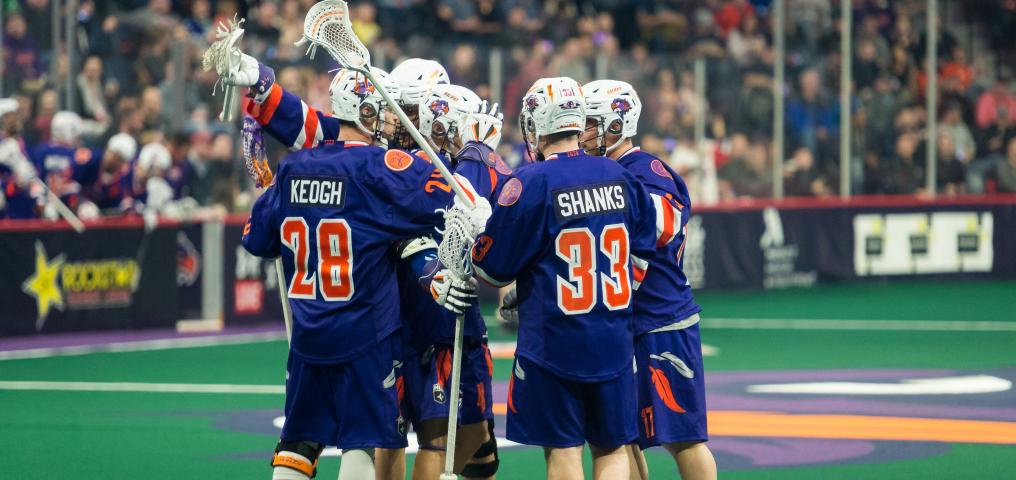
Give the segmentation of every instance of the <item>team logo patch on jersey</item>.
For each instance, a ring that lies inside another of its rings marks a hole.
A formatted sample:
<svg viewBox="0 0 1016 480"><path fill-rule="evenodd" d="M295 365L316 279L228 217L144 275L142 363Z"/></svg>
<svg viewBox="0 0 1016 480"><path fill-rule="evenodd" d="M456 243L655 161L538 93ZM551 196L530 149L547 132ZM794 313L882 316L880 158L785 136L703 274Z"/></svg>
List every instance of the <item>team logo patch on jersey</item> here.
<svg viewBox="0 0 1016 480"><path fill-rule="evenodd" d="M661 176L669 179L673 178L671 174L667 170L659 159L654 159L650 165L651 170L655 173Z"/></svg>
<svg viewBox="0 0 1016 480"><path fill-rule="evenodd" d="M413 162L413 157L407 153L403 151L395 149L392 149L387 151L384 157L385 165L391 170L397 172L403 171L409 168Z"/></svg>
<svg viewBox="0 0 1016 480"><path fill-rule="evenodd" d="M345 178L323 177L289 177L289 192L288 203L295 206L341 208L344 204Z"/></svg>
<svg viewBox="0 0 1016 480"><path fill-rule="evenodd" d="M554 191L553 194L556 217L561 221L586 217L595 215L620 212L627 208L627 193L625 184L621 182L610 182Z"/></svg>
<svg viewBox="0 0 1016 480"><path fill-rule="evenodd" d="M75 150L74 157L75 162L80 165L84 165L90 161L92 157L92 152L88 149L83 147Z"/></svg>
<svg viewBox="0 0 1016 480"><path fill-rule="evenodd" d="M501 174L506 175L512 175L512 170L502 158L502 157L495 152L491 151L488 155L488 162L494 166L495 171Z"/></svg>
<svg viewBox="0 0 1016 480"><path fill-rule="evenodd" d="M501 193L498 198L498 204L502 206L510 206L515 204L521 196L522 190L522 182L517 178L511 178L504 186Z"/></svg>

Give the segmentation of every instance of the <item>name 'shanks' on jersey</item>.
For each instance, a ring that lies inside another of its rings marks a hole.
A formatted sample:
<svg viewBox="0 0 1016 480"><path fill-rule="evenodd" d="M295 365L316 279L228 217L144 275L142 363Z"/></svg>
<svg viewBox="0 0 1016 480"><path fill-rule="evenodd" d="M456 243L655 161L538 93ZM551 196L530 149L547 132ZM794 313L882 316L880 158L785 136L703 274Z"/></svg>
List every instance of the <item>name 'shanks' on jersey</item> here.
<svg viewBox="0 0 1016 480"><path fill-rule="evenodd" d="M289 182L289 204L298 206L317 207L342 208L344 203L345 183L346 178L318 177L290 177Z"/></svg>
<svg viewBox="0 0 1016 480"><path fill-rule="evenodd" d="M598 214L620 212L626 209L627 188L623 182L613 182L607 183L590 185L555 191L553 195L556 215L559 221L582 218Z"/></svg>

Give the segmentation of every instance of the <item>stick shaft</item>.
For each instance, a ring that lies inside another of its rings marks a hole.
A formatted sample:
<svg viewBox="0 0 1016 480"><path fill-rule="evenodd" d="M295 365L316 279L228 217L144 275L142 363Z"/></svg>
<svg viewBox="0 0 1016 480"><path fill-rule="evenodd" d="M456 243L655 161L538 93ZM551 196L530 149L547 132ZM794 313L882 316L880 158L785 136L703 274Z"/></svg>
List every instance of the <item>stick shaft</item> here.
<svg viewBox="0 0 1016 480"><path fill-rule="evenodd" d="M224 95L222 112L220 112L219 119L224 122L232 122L234 117L234 106L237 87L231 86L226 86Z"/></svg>
<svg viewBox="0 0 1016 480"><path fill-rule="evenodd" d="M456 319L455 335L453 345L453 356L452 361L451 384L448 402L449 408L446 449L445 466L444 471L445 475L453 474L457 432L459 407L461 364L463 337L464 315L459 315Z"/></svg>
<svg viewBox="0 0 1016 480"><path fill-rule="evenodd" d="M85 225L55 193L49 188L47 184L40 179L36 178L31 181L41 187L46 193L47 197L54 207L59 215L66 220L77 233L83 233L85 230Z"/></svg>
<svg viewBox="0 0 1016 480"><path fill-rule="evenodd" d="M287 292L288 289L284 274L281 255L274 260L277 279L278 290L286 329L287 338L287 342L291 343L292 331L292 314Z"/></svg>

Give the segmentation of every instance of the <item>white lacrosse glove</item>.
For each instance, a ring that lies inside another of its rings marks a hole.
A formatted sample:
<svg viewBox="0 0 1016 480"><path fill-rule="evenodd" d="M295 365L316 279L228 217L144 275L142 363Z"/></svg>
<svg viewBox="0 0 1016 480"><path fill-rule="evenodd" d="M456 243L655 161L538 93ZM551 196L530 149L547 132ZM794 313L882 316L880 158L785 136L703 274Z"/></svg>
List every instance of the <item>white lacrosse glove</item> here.
<svg viewBox="0 0 1016 480"><path fill-rule="evenodd" d="M462 279L458 278L438 261L432 261L424 269L424 274L419 280L422 285L428 288L436 303L446 309L456 314L463 314L467 308L478 303L476 291L477 283L474 278Z"/></svg>
<svg viewBox="0 0 1016 480"><path fill-rule="evenodd" d="M471 188L465 187L464 188L473 192L474 203L471 205L462 202L458 196L456 195L451 208L446 211L445 215L446 225L450 216L455 216L465 219L469 229L468 234L470 238L475 240L485 229L487 221L492 214L492 207L487 199L477 194Z"/></svg>
<svg viewBox="0 0 1016 480"><path fill-rule="evenodd" d="M240 56L239 64L239 68L231 71L222 76L223 83L231 86L250 87L249 95L258 103L262 103L267 99L272 87L275 83L275 75L273 69L261 63L252 56L239 52L234 52Z"/></svg>
<svg viewBox="0 0 1016 480"><path fill-rule="evenodd" d="M462 126L459 130L461 143L465 145L472 141L484 143L492 149L496 150L501 139L503 123L503 115L497 103L488 106L488 102L484 99L476 112L472 112L465 115L462 122Z"/></svg>
<svg viewBox="0 0 1016 480"><path fill-rule="evenodd" d="M501 304L496 313L496 318L506 329L518 331L519 326L518 309L519 303L516 286L512 286L502 299Z"/></svg>

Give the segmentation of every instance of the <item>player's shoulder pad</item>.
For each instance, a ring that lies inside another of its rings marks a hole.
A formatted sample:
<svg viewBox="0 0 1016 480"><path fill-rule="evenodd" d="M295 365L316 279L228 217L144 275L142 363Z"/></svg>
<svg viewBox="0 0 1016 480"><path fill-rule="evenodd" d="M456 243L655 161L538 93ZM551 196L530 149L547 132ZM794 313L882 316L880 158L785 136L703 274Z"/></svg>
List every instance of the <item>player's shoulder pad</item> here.
<svg viewBox="0 0 1016 480"><path fill-rule="evenodd" d="M533 164L527 168L517 170L504 184L497 200L498 205L507 207L518 204L522 198L522 203L533 202L544 203L546 199L546 184L544 163L539 164ZM523 199L523 191L526 195Z"/></svg>
<svg viewBox="0 0 1016 480"><path fill-rule="evenodd" d="M503 175L512 175L512 169L498 153L482 142L470 141L461 149L455 157L456 161L471 161L478 162L495 169L499 173Z"/></svg>

